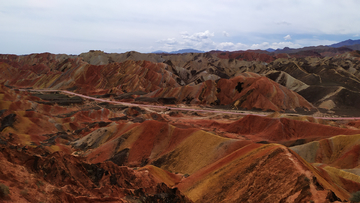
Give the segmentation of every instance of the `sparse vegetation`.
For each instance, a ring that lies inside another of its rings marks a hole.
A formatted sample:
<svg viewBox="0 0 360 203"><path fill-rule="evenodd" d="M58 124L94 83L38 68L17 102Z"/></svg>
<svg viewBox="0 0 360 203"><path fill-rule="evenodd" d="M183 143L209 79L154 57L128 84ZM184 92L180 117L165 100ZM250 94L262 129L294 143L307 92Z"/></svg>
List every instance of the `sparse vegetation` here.
<svg viewBox="0 0 360 203"><path fill-rule="evenodd" d="M4 197L8 196L9 192L10 193L9 189L10 188L2 183L0 183L0 197Z"/></svg>
<svg viewBox="0 0 360 203"><path fill-rule="evenodd" d="M26 189L20 191L20 195L25 196L28 194L28 190Z"/></svg>
<svg viewBox="0 0 360 203"><path fill-rule="evenodd" d="M39 189L41 185L42 186L45 184L41 181L39 179L36 183L36 184L38 187Z"/></svg>
<svg viewBox="0 0 360 203"><path fill-rule="evenodd" d="M358 191L356 192L351 194L350 201L353 202L360 202L360 191Z"/></svg>

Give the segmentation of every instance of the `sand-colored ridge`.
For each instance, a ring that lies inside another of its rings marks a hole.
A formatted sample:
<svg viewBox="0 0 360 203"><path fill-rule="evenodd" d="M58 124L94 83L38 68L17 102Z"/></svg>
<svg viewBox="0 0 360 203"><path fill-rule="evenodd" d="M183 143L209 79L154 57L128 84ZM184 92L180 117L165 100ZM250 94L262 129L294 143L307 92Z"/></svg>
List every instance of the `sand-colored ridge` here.
<svg viewBox="0 0 360 203"><path fill-rule="evenodd" d="M306 144L293 147L291 149L295 151L307 161L311 163L322 163L327 164L331 166L340 168L345 169L357 168L360 164L358 160L359 154L358 155L359 146L359 142L360 134L355 134L353 135L340 135L325 139L308 143Z"/></svg>
<svg viewBox="0 0 360 203"><path fill-rule="evenodd" d="M178 145L176 149L156 160L154 164L159 166L167 170L172 171L179 172L185 174L191 174L205 166L211 163L224 155L219 153L231 143L226 142L230 139L220 137L203 131L196 131Z"/></svg>
<svg viewBox="0 0 360 203"><path fill-rule="evenodd" d="M232 139L222 137L196 129L180 129L162 122L154 121L146 121L141 124L133 124L133 127L126 131L116 132L121 130L121 126L117 124L113 124L108 127L101 128L74 142L73 146L81 148L83 146L90 150L85 152L87 159L93 163L98 163L117 156L127 150L126 161L121 163L130 166L140 166L146 163L151 163L159 167L169 171L178 172L184 174L191 174L205 166L235 150L243 143Z"/></svg>
<svg viewBox="0 0 360 203"><path fill-rule="evenodd" d="M212 202L215 198L217 202L240 202L244 201L259 202L272 202L296 200L301 202L308 201L315 197L321 201L320 199L325 199L329 190L322 190L316 189L315 183L310 179L314 176L308 168L299 161L284 147L280 145L262 145L251 147L249 145L234 152L237 156L231 154L224 158L226 161L220 160L216 163L193 174L188 178L179 184L179 189L194 202ZM246 148L250 149L242 152ZM215 165L222 164L219 166Z"/></svg>

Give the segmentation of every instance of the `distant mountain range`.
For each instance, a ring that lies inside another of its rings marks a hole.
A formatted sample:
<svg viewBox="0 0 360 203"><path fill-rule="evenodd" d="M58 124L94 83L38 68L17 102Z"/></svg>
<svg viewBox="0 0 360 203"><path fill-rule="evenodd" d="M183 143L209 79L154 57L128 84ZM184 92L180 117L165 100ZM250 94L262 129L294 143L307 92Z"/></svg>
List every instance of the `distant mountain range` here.
<svg viewBox="0 0 360 203"><path fill-rule="evenodd" d="M307 52L311 52L311 51L320 53L325 52L345 52L355 50L360 50L360 40L353 40L349 39L344 41L337 43L325 46L321 45L317 46L313 46L298 48L292 48L286 47L282 49L275 49L277 50L270 48L265 50L265 51L272 52L277 54L281 53L285 53L290 54L288 53Z"/></svg>
<svg viewBox="0 0 360 203"><path fill-rule="evenodd" d="M318 50L327 50L333 48L340 48L352 50L360 50L360 39L358 40L353 40L349 39L344 41L326 46L321 45L319 46L315 46L299 48L292 48L286 47L282 49L275 49L269 48L264 51L270 52L279 53L294 53L299 51ZM160 50L155 51L150 53L161 54L174 54L195 53L204 53L206 52L194 49L183 49L175 51L169 52L168 52Z"/></svg>
<svg viewBox="0 0 360 203"><path fill-rule="evenodd" d="M154 53L159 54L163 53L168 54L176 54L191 53L204 53L206 52L194 49L181 49L181 50L169 52L164 52L166 51L158 50L151 53Z"/></svg>
<svg viewBox="0 0 360 203"><path fill-rule="evenodd" d="M274 50L276 49L269 48L264 51L273 52L276 51Z"/></svg>
<svg viewBox="0 0 360 203"><path fill-rule="evenodd" d="M349 39L338 43L336 43L328 46L332 47L337 48L345 46L346 47L355 45L360 44L360 40L353 40Z"/></svg>

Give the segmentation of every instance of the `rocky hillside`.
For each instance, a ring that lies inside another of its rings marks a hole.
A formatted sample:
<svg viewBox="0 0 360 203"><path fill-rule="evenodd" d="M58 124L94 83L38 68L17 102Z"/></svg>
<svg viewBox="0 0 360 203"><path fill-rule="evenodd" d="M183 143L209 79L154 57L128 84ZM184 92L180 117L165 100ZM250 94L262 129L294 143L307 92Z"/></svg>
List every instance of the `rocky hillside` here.
<svg viewBox="0 0 360 203"><path fill-rule="evenodd" d="M27 56L11 56L3 55L1 61L0 68L3 73L0 78L6 85L25 88L36 88L65 89L89 95L111 95L117 100L152 102L171 98L174 103L204 104L213 105L227 105L235 108L272 110L276 111L293 110L300 108L307 110L314 110L314 106L308 102L297 93L259 74L248 72L252 69L245 68L241 71L236 71L236 62L233 69L216 66L221 65L221 61L216 61L211 55L201 54L200 58L205 59L194 67L190 61L185 64L174 57L174 61L168 60L163 63L157 63L141 60L142 61L127 60L120 62L114 62L103 65L92 65L78 58L70 58L49 54L36 54ZM193 60L196 56L190 55L178 56ZM125 55L119 55L117 60L122 60ZM259 68L255 68L253 72L262 72ZM138 58L135 52L134 57L130 54L129 58ZM211 66L210 60L215 64Z"/></svg>
<svg viewBox="0 0 360 203"><path fill-rule="evenodd" d="M89 95L111 95L119 100L151 102L157 102L163 98L171 98L176 103L183 103L217 105L228 105L232 108L272 110L276 111L293 110L299 108L308 110L316 108L323 112L349 115L359 112L358 97L360 93L359 64L359 52L348 52L331 57L316 54L303 56L301 51L295 55L270 53L265 51L189 53L185 54L142 54L135 52L130 52L122 54L109 54L99 51L92 51L78 56L56 55L47 53L24 56L6 55L0 55L0 68L3 73L0 79L9 86L39 88L66 89ZM224 90L224 86L230 85L229 92ZM270 78L270 80L264 79L259 76ZM280 100L275 102L273 96ZM284 96L274 96L280 93ZM273 81L280 85L274 85Z"/></svg>
<svg viewBox="0 0 360 203"><path fill-rule="evenodd" d="M187 54L142 54L135 52L120 54L109 54L98 51L92 51L78 56L56 55L48 53L19 56L13 55L0 55L0 197L3 202L342 202L349 201L354 192L360 191L359 148L360 122L356 120L341 120L320 117L324 115L331 116L359 115L359 53L355 51L326 56L301 52L292 54L260 51L191 53Z"/></svg>

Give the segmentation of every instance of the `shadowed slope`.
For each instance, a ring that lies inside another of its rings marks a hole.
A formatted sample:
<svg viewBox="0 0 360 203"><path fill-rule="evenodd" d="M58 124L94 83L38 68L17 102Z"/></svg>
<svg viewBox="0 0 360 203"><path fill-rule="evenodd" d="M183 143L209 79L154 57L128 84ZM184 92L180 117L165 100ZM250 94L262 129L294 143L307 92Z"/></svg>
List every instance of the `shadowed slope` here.
<svg viewBox="0 0 360 203"><path fill-rule="evenodd" d="M45 157L34 154L32 149L26 150L17 149L14 145L13 149L5 148L1 143L2 149L2 153L0 153L0 177L2 183L9 186L11 192L6 199L12 202L37 202L41 201L52 202L79 202L83 203L94 202L136 202L140 201L145 202L191 202L185 197L175 188L170 188L162 182L165 180L176 181L180 178L170 177L175 175L168 174L168 177L163 176L168 173L155 167L145 168L137 171L127 167L120 167L110 162L98 164L88 164L81 158L76 157L59 152L54 153Z"/></svg>

